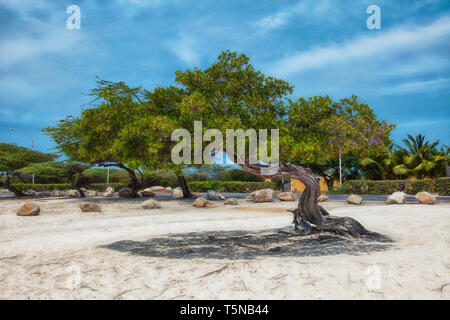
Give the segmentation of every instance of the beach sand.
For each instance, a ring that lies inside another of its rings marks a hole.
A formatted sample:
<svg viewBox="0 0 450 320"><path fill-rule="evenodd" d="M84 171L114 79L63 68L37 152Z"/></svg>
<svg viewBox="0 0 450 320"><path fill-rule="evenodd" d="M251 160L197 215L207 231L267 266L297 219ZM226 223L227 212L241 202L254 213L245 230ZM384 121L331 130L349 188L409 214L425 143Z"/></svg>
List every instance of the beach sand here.
<svg viewBox="0 0 450 320"><path fill-rule="evenodd" d="M450 204L423 205L419 204L389 205L374 203L356 206L340 202L327 202L323 204L333 215L354 217L370 230L384 235L372 240L346 239L315 235L303 237L287 232L291 228L292 216L286 209L296 207L295 202L280 202L255 204L239 199L239 206L226 206L221 202L210 202L207 208L194 208L191 201L162 201L162 209L148 210L141 209L142 199L133 200L113 199L57 199L48 198L31 200L41 206L41 215L32 217L17 217L15 212L26 199L0 199L0 299L450 299ZM101 204L102 213L82 213L78 206L80 201L91 201Z"/></svg>

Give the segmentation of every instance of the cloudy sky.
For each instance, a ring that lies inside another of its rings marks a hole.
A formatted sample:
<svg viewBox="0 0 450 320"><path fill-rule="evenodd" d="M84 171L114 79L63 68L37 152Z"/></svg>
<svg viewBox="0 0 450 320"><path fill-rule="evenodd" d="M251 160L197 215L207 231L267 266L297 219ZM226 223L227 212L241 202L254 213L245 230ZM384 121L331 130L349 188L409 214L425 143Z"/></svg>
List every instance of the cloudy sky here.
<svg viewBox="0 0 450 320"><path fill-rule="evenodd" d="M355 94L363 101L370 104L380 118L398 124L393 137L398 144L406 133L416 134L423 133L430 139L440 139L442 144L450 144L450 0L391 1L373 0L366 1L310 0L303 1L271 0L118 0L114 1L74 0L0 0L0 141L29 146L28 133L34 137L36 149L50 152L55 144L39 130L71 114L78 114L83 104L90 100L85 94L95 85L95 76L114 81L121 80L150 89L158 85L173 84L174 70L209 66L221 51L228 49L244 53L251 57L253 65L264 73L285 79L295 86L293 98L327 94L337 99ZM369 14L365 12L369 5L378 5L381 9L381 30L369 30L365 24ZM69 5L78 5L81 10L81 28L77 30L66 29L66 20L71 15L65 12ZM11 133L11 126L20 130Z"/></svg>

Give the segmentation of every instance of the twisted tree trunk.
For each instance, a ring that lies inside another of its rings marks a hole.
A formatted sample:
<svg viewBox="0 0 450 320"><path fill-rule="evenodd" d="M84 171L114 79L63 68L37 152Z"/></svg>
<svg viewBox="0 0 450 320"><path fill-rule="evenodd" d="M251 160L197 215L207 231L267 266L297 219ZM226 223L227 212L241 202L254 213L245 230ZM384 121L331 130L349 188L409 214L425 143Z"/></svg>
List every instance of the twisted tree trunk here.
<svg viewBox="0 0 450 320"><path fill-rule="evenodd" d="M330 215L325 208L318 205L318 198L321 193L318 180L309 168L305 168L288 163L280 163L279 166L266 167L256 164L250 164L247 163L239 165L245 170L257 176L264 178L295 178L302 182L306 187L301 196L296 209L291 211L294 215L293 222L296 230L300 227L305 234L310 234L313 230L320 231L327 231L343 235L349 235L354 237L358 237L362 235L373 235L373 233L367 230L355 219L348 217L339 217Z"/></svg>

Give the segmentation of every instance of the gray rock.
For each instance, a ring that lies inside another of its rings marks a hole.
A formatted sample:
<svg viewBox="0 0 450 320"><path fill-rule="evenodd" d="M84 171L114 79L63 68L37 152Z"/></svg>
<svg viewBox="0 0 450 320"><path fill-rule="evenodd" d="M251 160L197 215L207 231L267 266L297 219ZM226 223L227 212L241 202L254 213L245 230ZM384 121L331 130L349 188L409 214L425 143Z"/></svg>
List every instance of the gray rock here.
<svg viewBox="0 0 450 320"><path fill-rule="evenodd" d="M119 197L126 198L131 198L133 190L131 188L127 187L120 189L119 192Z"/></svg>
<svg viewBox="0 0 450 320"><path fill-rule="evenodd" d="M237 205L239 204L237 199L233 198L229 198L225 200L224 204L227 205Z"/></svg>
<svg viewBox="0 0 450 320"><path fill-rule="evenodd" d="M249 194L250 195L246 198L250 201L252 201L256 203L263 202L273 202L273 190L271 189L263 189L261 190L255 191Z"/></svg>
<svg viewBox="0 0 450 320"><path fill-rule="evenodd" d="M217 200L225 200L225 197L216 192L217 191L212 190L208 190L207 195L207 199L210 200L216 201Z"/></svg>
<svg viewBox="0 0 450 320"><path fill-rule="evenodd" d="M151 188L146 188L146 189L139 191L138 194L139 195L143 197L154 197L155 195L151 190Z"/></svg>
<svg viewBox="0 0 450 320"><path fill-rule="evenodd" d="M67 192L67 196L72 197L80 197L80 194L78 190L68 190Z"/></svg>
<svg viewBox="0 0 450 320"><path fill-rule="evenodd" d="M395 192L387 198L386 203L389 204L404 204L406 200L407 195L403 192L398 192Z"/></svg>
<svg viewBox="0 0 450 320"><path fill-rule="evenodd" d="M284 201L296 201L296 197L297 197L295 193L293 192L281 192L283 193L279 193L278 196L279 200Z"/></svg>
<svg viewBox="0 0 450 320"><path fill-rule="evenodd" d="M179 189L174 189L172 193L173 200L174 199L178 199L183 198L183 193L181 189L181 188Z"/></svg>

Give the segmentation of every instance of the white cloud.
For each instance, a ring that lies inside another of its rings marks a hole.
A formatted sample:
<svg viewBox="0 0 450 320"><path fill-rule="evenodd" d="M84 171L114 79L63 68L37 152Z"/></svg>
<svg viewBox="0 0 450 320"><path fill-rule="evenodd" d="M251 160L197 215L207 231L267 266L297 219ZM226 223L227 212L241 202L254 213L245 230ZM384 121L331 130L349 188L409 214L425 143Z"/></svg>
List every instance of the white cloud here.
<svg viewBox="0 0 450 320"><path fill-rule="evenodd" d="M449 124L450 126L450 118L446 118L448 119L425 120L415 121L406 122L397 124L397 128L403 128L422 127L427 127L440 125L445 124Z"/></svg>
<svg viewBox="0 0 450 320"><path fill-rule="evenodd" d="M332 44L326 47L315 48L305 51L299 52L281 59L277 61L270 66L270 72L277 75L282 76L294 73L300 73L307 70L324 68L330 65L339 64L345 62L352 62L363 58L384 56L394 53L408 52L412 49L416 50L438 42L443 39L448 41L448 37L450 34L450 17L444 17L427 26L411 27L403 27L388 31L383 30L375 36L371 35L367 35L359 37L349 42L341 44Z"/></svg>
<svg viewBox="0 0 450 320"><path fill-rule="evenodd" d="M196 38L190 35L180 31L176 39L168 41L168 47L171 52L180 59L184 62L189 65L195 64L199 63L200 55L196 48L198 48L198 44Z"/></svg>

